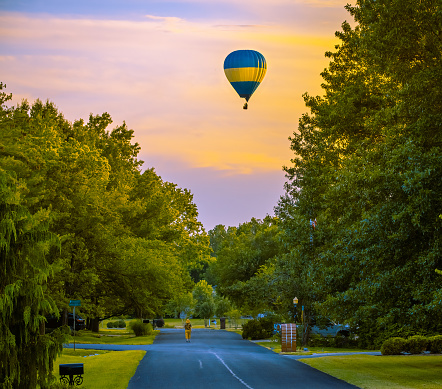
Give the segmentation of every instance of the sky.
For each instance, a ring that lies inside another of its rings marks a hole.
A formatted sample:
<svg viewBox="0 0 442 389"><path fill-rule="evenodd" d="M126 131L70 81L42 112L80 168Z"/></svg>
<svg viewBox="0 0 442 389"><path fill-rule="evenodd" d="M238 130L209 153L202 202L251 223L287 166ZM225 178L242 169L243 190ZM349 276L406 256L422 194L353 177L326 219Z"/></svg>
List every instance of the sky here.
<svg viewBox="0 0 442 389"><path fill-rule="evenodd" d="M312 95L322 95L320 74L330 61L324 55L326 51L333 51L338 41L333 34L341 29L342 22L353 20L344 7L350 1L344 0L80 0L71 1L49 0L0 0L0 81L7 85L6 92L14 94L13 105L25 99L31 103L37 99L52 101L70 122L108 111L113 120L111 129L125 122L134 132L134 140L142 147L138 158L144 161L143 169L152 168L164 180L191 191L199 212L199 218L207 232L219 224L233 226L274 214L274 209L284 192L285 175L282 166L289 166L293 153L290 149L289 137L297 130L299 118L307 112L302 95L307 92ZM250 100L248 110L242 110L243 102L224 76L223 63L228 53L240 49L253 49L263 54L267 62L267 72L263 81Z"/></svg>

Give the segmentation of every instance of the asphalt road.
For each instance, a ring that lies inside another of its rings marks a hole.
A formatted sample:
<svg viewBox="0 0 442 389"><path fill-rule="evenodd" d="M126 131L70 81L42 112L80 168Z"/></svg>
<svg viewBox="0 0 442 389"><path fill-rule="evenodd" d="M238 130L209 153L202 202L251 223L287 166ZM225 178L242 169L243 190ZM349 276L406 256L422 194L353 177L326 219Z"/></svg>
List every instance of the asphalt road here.
<svg viewBox="0 0 442 389"><path fill-rule="evenodd" d="M76 348L89 349L126 350L147 350L129 384L128 389L164 388L171 389L265 389L279 388L313 389L332 388L346 389L356 387L310 367L298 361L298 357L278 354L241 338L240 334L224 331L216 331L208 329L193 329L191 343L185 343L184 330L178 329L162 329L152 345L111 345L77 344ZM64 346L72 348L72 344Z"/></svg>
<svg viewBox="0 0 442 389"><path fill-rule="evenodd" d="M184 330L163 329L153 344L147 348L147 353L140 363L136 372L130 381L128 389L155 388L234 389L307 388L356 388L356 387L314 369L298 361L276 353L243 339L238 334L225 331L217 331L202 329L193 329L191 343L185 343Z"/></svg>

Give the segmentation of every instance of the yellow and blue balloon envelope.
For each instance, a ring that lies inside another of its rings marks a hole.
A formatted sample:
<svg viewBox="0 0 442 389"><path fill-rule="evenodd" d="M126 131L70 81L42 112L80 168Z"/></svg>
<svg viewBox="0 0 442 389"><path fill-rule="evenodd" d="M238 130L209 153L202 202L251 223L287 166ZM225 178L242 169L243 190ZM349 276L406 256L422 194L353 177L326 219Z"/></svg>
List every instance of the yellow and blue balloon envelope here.
<svg viewBox="0 0 442 389"><path fill-rule="evenodd" d="M224 61L224 71L227 78L240 97L247 99L243 109L247 109L247 103L252 95L260 84L266 74L267 66L266 60L262 54L253 50L237 50L229 54Z"/></svg>

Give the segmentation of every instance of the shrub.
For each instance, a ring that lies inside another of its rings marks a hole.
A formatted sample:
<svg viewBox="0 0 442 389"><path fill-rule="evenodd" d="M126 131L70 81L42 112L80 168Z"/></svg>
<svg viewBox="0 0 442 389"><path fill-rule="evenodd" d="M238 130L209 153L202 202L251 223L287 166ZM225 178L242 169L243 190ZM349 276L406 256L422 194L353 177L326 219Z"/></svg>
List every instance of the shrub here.
<svg viewBox="0 0 442 389"><path fill-rule="evenodd" d="M153 332L153 328L151 323L144 324L141 320L132 320L129 325L129 329L133 331L136 336L140 336L149 335Z"/></svg>
<svg viewBox="0 0 442 389"><path fill-rule="evenodd" d="M266 316L258 319L261 325L263 332L264 338L268 338L272 337L274 328L274 318L270 316Z"/></svg>
<svg viewBox="0 0 442 389"><path fill-rule="evenodd" d="M126 328L126 324L124 320L120 319L116 321L109 321L107 324L107 328Z"/></svg>
<svg viewBox="0 0 442 389"><path fill-rule="evenodd" d="M261 324L259 320L253 319L243 324L243 330L242 335L243 339L250 339L254 340L263 339L264 337L264 332Z"/></svg>
<svg viewBox="0 0 442 389"><path fill-rule="evenodd" d="M347 348L351 346L350 338L343 335L336 335L334 338L334 346L337 348Z"/></svg>
<svg viewBox="0 0 442 389"><path fill-rule="evenodd" d="M262 318L250 320L242 325L243 329L242 335L243 339L253 339L251 340L266 339L272 337L273 331L273 319L268 317L264 317Z"/></svg>
<svg viewBox="0 0 442 389"><path fill-rule="evenodd" d="M406 340L402 338L398 337L393 337L393 338L386 339L382 345L381 350L382 355L398 355L405 351L406 345Z"/></svg>
<svg viewBox="0 0 442 389"><path fill-rule="evenodd" d="M163 319L155 319L155 323L156 327L160 328L164 327L165 323Z"/></svg>
<svg viewBox="0 0 442 389"><path fill-rule="evenodd" d="M406 342L405 347L405 351L406 351L412 354L420 354L427 349L428 340L426 337L419 335L414 335L416 336L409 337Z"/></svg>
<svg viewBox="0 0 442 389"><path fill-rule="evenodd" d="M324 338L322 335L318 334L310 334L309 337L308 342L308 346L313 347L324 347Z"/></svg>
<svg viewBox="0 0 442 389"><path fill-rule="evenodd" d="M309 334L308 346L313 347L334 347L335 343L334 337L331 335L323 336L320 334Z"/></svg>
<svg viewBox="0 0 442 389"><path fill-rule="evenodd" d="M428 341L427 350L431 352L432 353L442 353L442 335L438 335L428 338Z"/></svg>

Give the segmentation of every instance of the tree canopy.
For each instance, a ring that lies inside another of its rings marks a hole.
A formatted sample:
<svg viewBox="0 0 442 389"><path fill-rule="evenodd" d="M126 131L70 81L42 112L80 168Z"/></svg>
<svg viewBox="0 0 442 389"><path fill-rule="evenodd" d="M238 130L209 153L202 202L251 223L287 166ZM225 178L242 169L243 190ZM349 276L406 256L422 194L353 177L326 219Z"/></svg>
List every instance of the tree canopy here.
<svg viewBox="0 0 442 389"><path fill-rule="evenodd" d="M277 266L288 275L296 269L294 284L302 300L311 307L337 321L351 324L357 330L364 345L377 345L384 337L423 332L428 333L440 331L441 303L440 283L434 269L441 266L441 256L442 164L442 90L441 86L442 20L441 3L436 1L359 0L356 5L346 7L357 23L353 29L346 21L337 35L341 42L334 52L325 53L331 60L329 67L322 72L324 96L303 96L310 112L300 119L298 130L291 138L291 147L294 153L293 164L285 168L288 180L286 184L287 194L278 204L277 211L291 246L291 254ZM309 220L317 220L316 228L311 227Z"/></svg>
<svg viewBox="0 0 442 389"><path fill-rule="evenodd" d="M31 105L23 101L15 107L8 107L6 103L11 97L4 92L1 83L0 134L0 165L2 242L0 294L2 303L1 343L0 352L2 384L16 387L21 380L26 383L21 387L32 388L39 378L43 387L50 378L51 365L61 341L45 347L28 372L26 368L30 362L20 356L21 350L35 351L30 345L38 334L46 315L68 309L69 299L81 299L81 313L87 317L90 329L98 331L99 318L127 314L143 317L162 315L169 300L176 295L189 293L194 287L193 275L198 274L211 262L209 238L198 219L198 212L191 192L161 179L152 168L141 170L142 162L137 157L141 147L133 141L133 132L125 123L109 130L112 120L109 114L90 115L87 123L81 119L70 124L52 102L36 101ZM32 378L26 382L19 370L11 370L14 363ZM10 349L5 344L18 346Z"/></svg>
<svg viewBox="0 0 442 389"><path fill-rule="evenodd" d="M306 324L337 322L351 325L357 335L361 347L379 347L386 337L440 333L442 294L437 269L441 269L442 189L442 62L442 5L437 0L358 0L355 5L346 7L355 22L344 22L336 35L340 43L324 55L330 59L329 66L323 70L322 96L303 95L309 112L300 117L298 128L290 138L293 160L284 169L287 177L286 192L277 204L271 226L253 220L237 228L218 226L209 233L216 261L207 273L217 286L217 292L232 299L237 305L255 312L266 310L294 315L292 299L298 297L297 318L303 306ZM264 233L273 238L261 241L257 238Z"/></svg>

